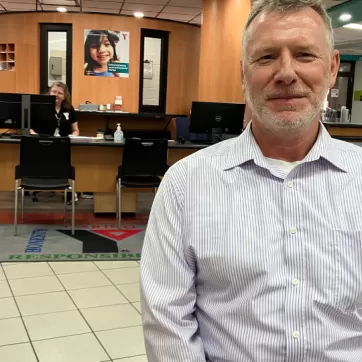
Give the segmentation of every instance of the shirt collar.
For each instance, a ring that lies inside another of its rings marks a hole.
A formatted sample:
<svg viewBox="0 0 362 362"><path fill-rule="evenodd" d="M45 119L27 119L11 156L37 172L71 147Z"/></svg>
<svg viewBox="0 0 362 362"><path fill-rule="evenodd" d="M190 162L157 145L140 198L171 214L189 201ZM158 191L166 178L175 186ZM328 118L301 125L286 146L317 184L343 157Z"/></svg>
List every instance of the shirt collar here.
<svg viewBox="0 0 362 362"><path fill-rule="evenodd" d="M266 164L265 158L254 137L251 128L252 123L251 121L243 132L235 141L230 148L227 155L224 170L227 170L244 164L253 160L256 165L265 166ZM347 169L339 148L335 143L322 123L320 122L319 134L315 143L312 148L302 162L311 162L316 161L322 158L343 171L347 172Z"/></svg>

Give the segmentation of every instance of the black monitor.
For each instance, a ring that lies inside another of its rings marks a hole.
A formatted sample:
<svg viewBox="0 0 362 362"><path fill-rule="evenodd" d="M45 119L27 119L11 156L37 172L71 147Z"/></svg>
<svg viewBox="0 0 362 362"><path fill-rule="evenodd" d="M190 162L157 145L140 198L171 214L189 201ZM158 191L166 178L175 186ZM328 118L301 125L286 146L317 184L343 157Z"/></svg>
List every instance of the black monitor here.
<svg viewBox="0 0 362 362"><path fill-rule="evenodd" d="M190 121L190 132L195 133L205 133L210 135L212 144L222 140L222 134L237 135L242 134L245 108L245 104L233 103L203 102L192 101L192 105Z"/></svg>
<svg viewBox="0 0 362 362"><path fill-rule="evenodd" d="M35 129L39 128L43 130L49 129L49 132L45 132L50 135L54 130L55 114L56 100L56 96L46 95L30 95L30 110L31 128Z"/></svg>
<svg viewBox="0 0 362 362"><path fill-rule="evenodd" d="M40 122L47 122L49 123L54 120L55 108L55 103L56 97L48 95L35 95L11 93L0 93L0 128L15 129L23 130L23 134L27 134L32 127L32 123L37 124Z"/></svg>
<svg viewBox="0 0 362 362"><path fill-rule="evenodd" d="M4 93L0 93L0 128L7 129L22 129L22 94Z"/></svg>

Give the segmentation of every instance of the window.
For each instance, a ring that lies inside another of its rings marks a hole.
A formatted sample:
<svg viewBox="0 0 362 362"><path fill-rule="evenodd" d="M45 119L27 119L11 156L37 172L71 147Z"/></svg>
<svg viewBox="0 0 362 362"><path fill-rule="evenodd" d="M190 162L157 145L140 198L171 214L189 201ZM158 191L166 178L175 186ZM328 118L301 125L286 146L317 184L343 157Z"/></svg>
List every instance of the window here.
<svg viewBox="0 0 362 362"><path fill-rule="evenodd" d="M40 24L40 89L41 93L47 93L50 86L56 81L60 81L67 84L70 91L72 90L72 24Z"/></svg>
<svg viewBox="0 0 362 362"><path fill-rule="evenodd" d="M160 113L164 114L166 111L167 85L168 53L168 49L169 33L165 31L160 31L149 29L141 29L140 69L139 113Z"/></svg>

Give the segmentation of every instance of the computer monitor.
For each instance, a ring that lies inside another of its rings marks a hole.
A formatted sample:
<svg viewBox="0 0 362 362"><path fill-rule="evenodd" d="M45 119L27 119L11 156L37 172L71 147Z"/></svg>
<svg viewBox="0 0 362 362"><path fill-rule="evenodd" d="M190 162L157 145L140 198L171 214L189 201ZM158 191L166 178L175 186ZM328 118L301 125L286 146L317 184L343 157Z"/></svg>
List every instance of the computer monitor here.
<svg viewBox="0 0 362 362"><path fill-rule="evenodd" d="M30 132L32 122L36 123L41 122L47 122L49 123L54 120L55 104L56 97L48 95L34 95L28 94L6 93L0 93L0 128L14 129L23 130L24 135Z"/></svg>
<svg viewBox="0 0 362 362"><path fill-rule="evenodd" d="M0 93L0 128L7 129L22 129L22 94L4 93Z"/></svg>
<svg viewBox="0 0 362 362"><path fill-rule="evenodd" d="M192 105L190 121L190 132L195 133L205 133L211 135L211 142L215 143L222 140L222 134L226 134L237 135L241 134L243 127L243 123L245 108L245 104L233 103L203 102L192 101Z"/></svg>
<svg viewBox="0 0 362 362"><path fill-rule="evenodd" d="M46 95L30 95L30 113L31 127L35 129L39 127L41 129L45 130L49 127L49 132L46 134L51 134L54 130L55 114L56 100L56 96ZM36 126L41 124L41 126Z"/></svg>

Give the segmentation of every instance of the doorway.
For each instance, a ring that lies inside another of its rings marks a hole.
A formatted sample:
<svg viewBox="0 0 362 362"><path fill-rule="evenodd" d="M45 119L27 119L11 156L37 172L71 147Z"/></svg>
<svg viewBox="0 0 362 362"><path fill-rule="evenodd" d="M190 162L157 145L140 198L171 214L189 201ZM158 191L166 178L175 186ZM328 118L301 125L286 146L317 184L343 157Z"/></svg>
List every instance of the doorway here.
<svg viewBox="0 0 362 362"><path fill-rule="evenodd" d="M66 83L71 93L72 93L72 24L50 24L40 23L40 90L41 94L47 93L49 88L54 82L59 81Z"/></svg>

